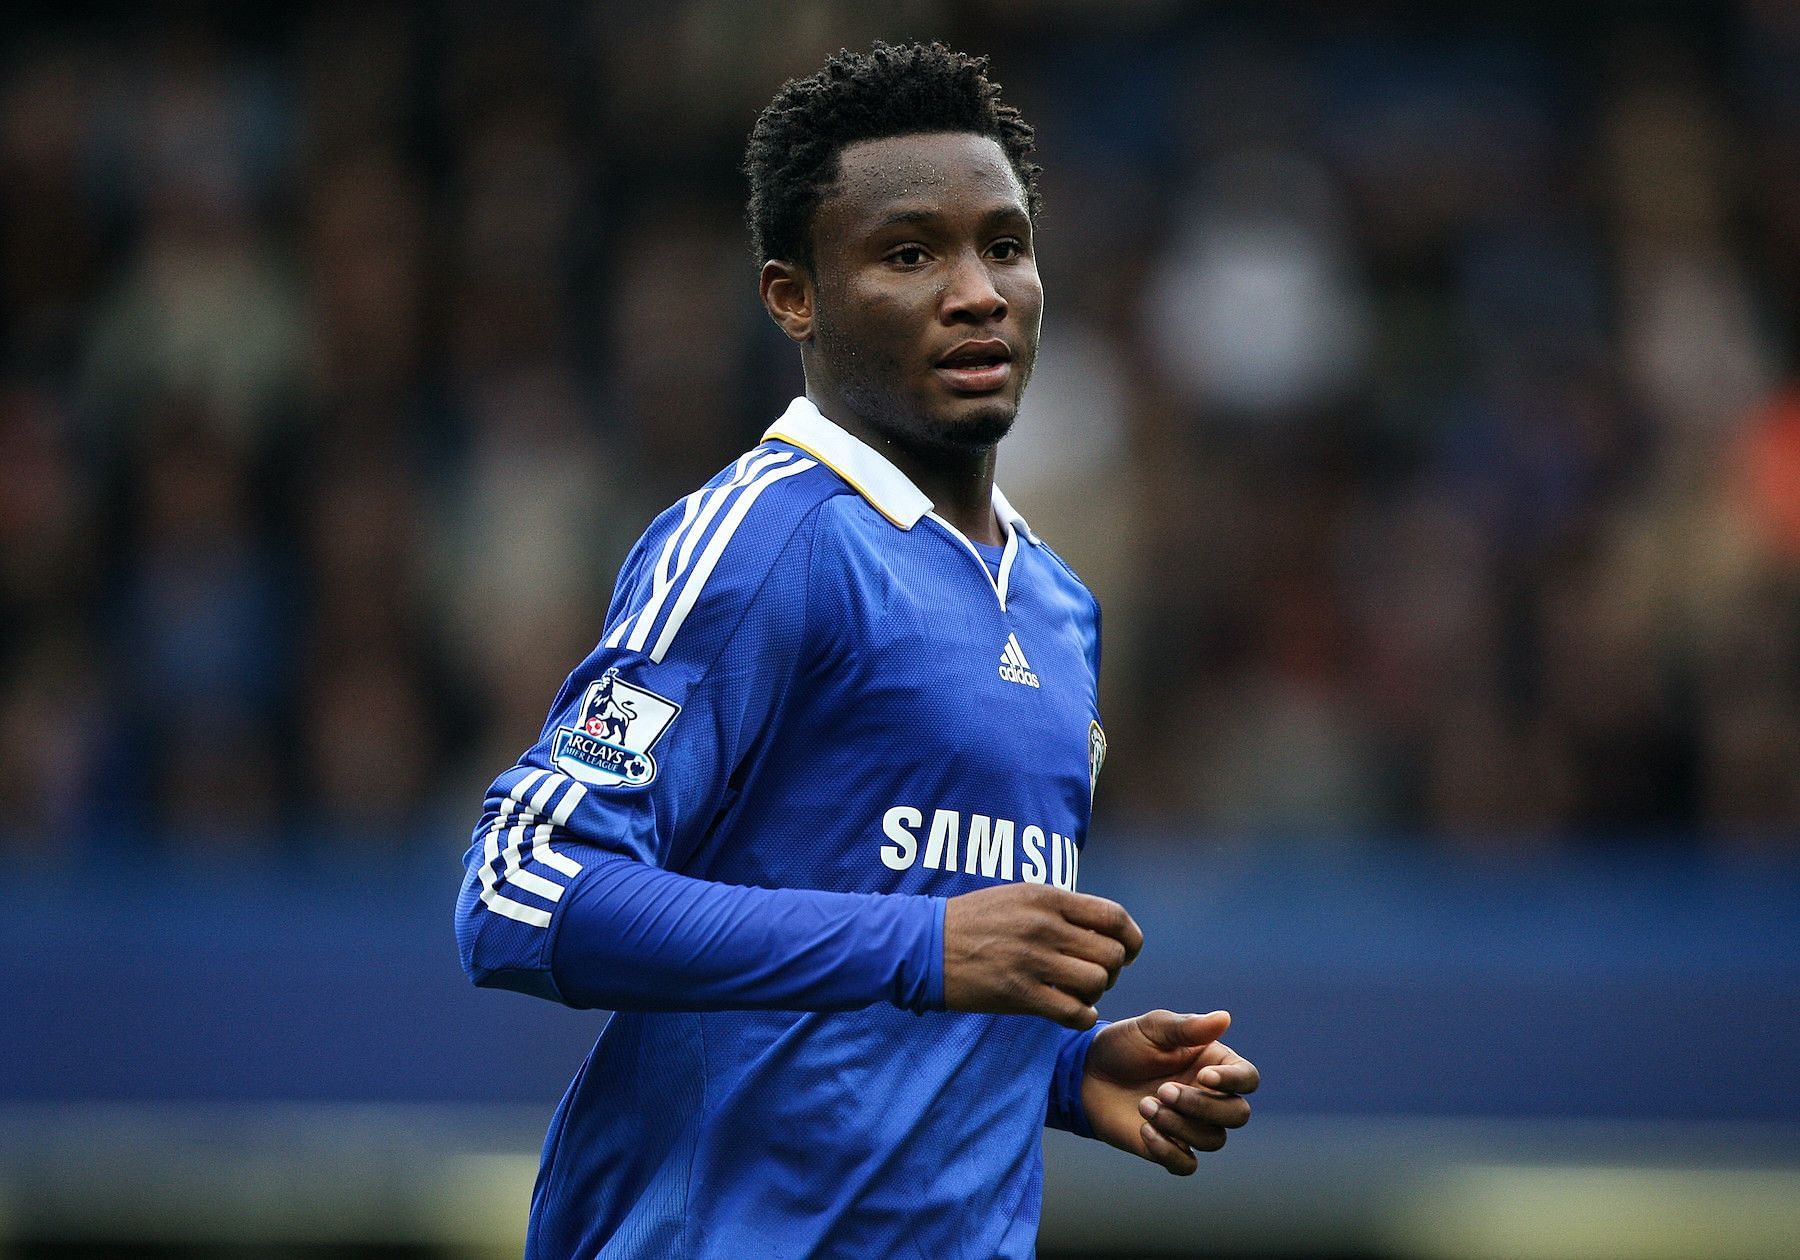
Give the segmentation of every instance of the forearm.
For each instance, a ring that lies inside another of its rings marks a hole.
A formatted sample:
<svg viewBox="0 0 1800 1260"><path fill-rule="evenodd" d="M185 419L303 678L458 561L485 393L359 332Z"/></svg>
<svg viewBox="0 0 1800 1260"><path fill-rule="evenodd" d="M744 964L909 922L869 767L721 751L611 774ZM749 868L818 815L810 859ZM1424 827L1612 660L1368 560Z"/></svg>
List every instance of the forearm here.
<svg viewBox="0 0 1800 1260"><path fill-rule="evenodd" d="M886 1002L914 1011L942 1007L942 902L939 898L742 887L687 877L620 856L592 863L557 907L548 963L557 998L573 1006L642 1010L788 1009L845 1010Z"/></svg>

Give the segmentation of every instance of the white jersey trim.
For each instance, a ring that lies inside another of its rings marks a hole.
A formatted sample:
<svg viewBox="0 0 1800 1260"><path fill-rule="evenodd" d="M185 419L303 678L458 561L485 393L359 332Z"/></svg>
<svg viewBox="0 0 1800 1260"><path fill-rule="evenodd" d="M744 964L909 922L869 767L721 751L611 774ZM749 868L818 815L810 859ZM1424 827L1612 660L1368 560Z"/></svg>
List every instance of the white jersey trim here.
<svg viewBox="0 0 1800 1260"><path fill-rule="evenodd" d="M826 466L895 526L908 531L926 516L936 521L963 545L987 578L1003 611L1006 606L1007 589L1020 537L1034 544L1038 541L1023 518L996 485L992 489L992 504L1005 536L1005 547L997 577L990 572L969 539L936 512L930 499L887 458L824 415L808 398L795 398L780 419L764 433L765 440L777 440L798 448Z"/></svg>
<svg viewBox="0 0 1800 1260"><path fill-rule="evenodd" d="M780 419L765 433L764 438L786 442L826 465L889 521L903 530L909 530L932 509L931 500L901 471L877 451L823 415L809 399L802 397L794 399Z"/></svg>
<svg viewBox="0 0 1800 1260"><path fill-rule="evenodd" d="M897 527L909 530L933 510L932 501L890 460L820 412L812 400L799 396L764 434L764 440L778 440L798 448L829 468ZM994 510L1002 523L1020 531L1028 542L1035 544L1039 541L1022 516L996 485L991 493Z"/></svg>
<svg viewBox="0 0 1800 1260"><path fill-rule="evenodd" d="M990 569L972 542L949 521L934 511L927 516L951 535L974 561L996 596L1001 611L1005 612L1008 583L1022 530L1004 516L1000 517L1005 542L997 577Z"/></svg>

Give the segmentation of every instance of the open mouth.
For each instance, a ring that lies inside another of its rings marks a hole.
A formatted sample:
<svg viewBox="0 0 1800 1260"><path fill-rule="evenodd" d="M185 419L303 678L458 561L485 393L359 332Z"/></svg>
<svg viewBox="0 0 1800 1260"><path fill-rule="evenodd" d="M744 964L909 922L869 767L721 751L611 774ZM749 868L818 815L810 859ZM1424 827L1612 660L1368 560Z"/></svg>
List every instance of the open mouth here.
<svg viewBox="0 0 1800 1260"><path fill-rule="evenodd" d="M1011 378L1011 350L1003 341L991 340L964 342L939 359L935 365L937 371L956 392L975 394L991 392L1000 388Z"/></svg>

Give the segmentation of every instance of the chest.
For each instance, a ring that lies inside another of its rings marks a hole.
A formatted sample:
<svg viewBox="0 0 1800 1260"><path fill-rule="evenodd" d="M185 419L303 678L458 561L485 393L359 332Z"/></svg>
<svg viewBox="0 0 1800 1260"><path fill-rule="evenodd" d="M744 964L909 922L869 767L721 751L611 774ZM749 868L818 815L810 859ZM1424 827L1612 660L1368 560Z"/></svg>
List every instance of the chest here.
<svg viewBox="0 0 1800 1260"><path fill-rule="evenodd" d="M1090 796L1089 749L1098 718L1091 604L1051 559L1021 541L1000 585L962 541L923 522L897 545L849 552L834 583L836 607L812 673L821 719L854 737L859 745L905 761L954 763L962 781L992 783L995 792L1010 792L1005 783L1064 807Z"/></svg>
<svg viewBox="0 0 1800 1260"><path fill-rule="evenodd" d="M867 547L844 546L811 575L806 655L743 777L730 825L717 829L717 877L770 886L810 886L850 891L955 894L1001 879L1074 885L1091 809L1094 741L1098 734L1091 599L1053 560L1017 545L1002 587L958 537L914 531L901 537L886 523ZM763 838L753 846L730 840L744 834Z"/></svg>

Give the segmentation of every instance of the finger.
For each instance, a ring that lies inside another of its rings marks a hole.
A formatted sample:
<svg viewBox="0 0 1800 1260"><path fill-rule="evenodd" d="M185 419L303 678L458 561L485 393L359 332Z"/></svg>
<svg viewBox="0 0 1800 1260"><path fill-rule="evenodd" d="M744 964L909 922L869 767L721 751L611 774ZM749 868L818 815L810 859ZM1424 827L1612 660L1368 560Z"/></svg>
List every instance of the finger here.
<svg viewBox="0 0 1800 1260"><path fill-rule="evenodd" d="M1198 1083L1213 1089L1238 1094L1248 1094L1254 1092L1260 1084L1260 1075L1256 1066L1222 1045L1209 1046L1208 1054L1223 1052L1223 1061L1203 1066L1196 1077Z"/></svg>
<svg viewBox="0 0 1800 1260"><path fill-rule="evenodd" d="M1221 1125L1204 1123L1182 1113L1173 1107L1159 1104L1156 1098L1143 1098L1139 1105L1140 1113L1166 1140L1194 1151L1211 1152L1224 1148L1227 1138L1226 1128Z"/></svg>
<svg viewBox="0 0 1800 1260"><path fill-rule="evenodd" d="M1125 947L1127 964L1142 950L1143 932L1121 905L1110 900L1086 894L1068 893L1058 901L1062 915L1068 922L1099 932L1120 942Z"/></svg>
<svg viewBox="0 0 1800 1260"><path fill-rule="evenodd" d="M1251 1115L1251 1103L1236 1094L1223 1094L1208 1090L1169 1082L1160 1087L1155 1096L1165 1110L1174 1111L1200 1124L1225 1128L1238 1128L1247 1123Z"/></svg>
<svg viewBox="0 0 1800 1260"><path fill-rule="evenodd" d="M1109 988L1128 961L1126 948L1120 940L1089 929L1068 925L1059 945L1063 952L1099 965L1109 973Z"/></svg>
<svg viewBox="0 0 1800 1260"><path fill-rule="evenodd" d="M1175 1144L1185 1146L1192 1152L1209 1153L1221 1150L1227 1143L1227 1130L1220 1126L1198 1124L1169 1108L1163 1108L1150 1122L1161 1136Z"/></svg>
<svg viewBox="0 0 1800 1260"><path fill-rule="evenodd" d="M1181 1015L1165 1010L1154 1010L1137 1017L1135 1023L1142 1034L1156 1049L1168 1051L1191 1050L1215 1041L1229 1026L1231 1017L1227 1011L1216 1011L1203 1015Z"/></svg>
<svg viewBox="0 0 1800 1260"><path fill-rule="evenodd" d="M1111 978L1106 969L1095 963L1082 959L1058 955L1048 958L1042 970L1041 979L1089 1005L1095 1004L1110 986Z"/></svg>
<svg viewBox="0 0 1800 1260"><path fill-rule="evenodd" d="M1160 1133L1152 1123L1146 1121L1140 1128L1139 1134L1145 1148L1147 1158L1161 1165L1174 1175L1191 1175L1198 1167L1198 1160L1185 1146L1174 1143Z"/></svg>
<svg viewBox="0 0 1800 1260"><path fill-rule="evenodd" d="M1027 997L1023 1013L1041 1015L1066 1027L1080 1031L1090 1029L1098 1020L1098 1015L1093 1006L1053 985L1040 983Z"/></svg>

